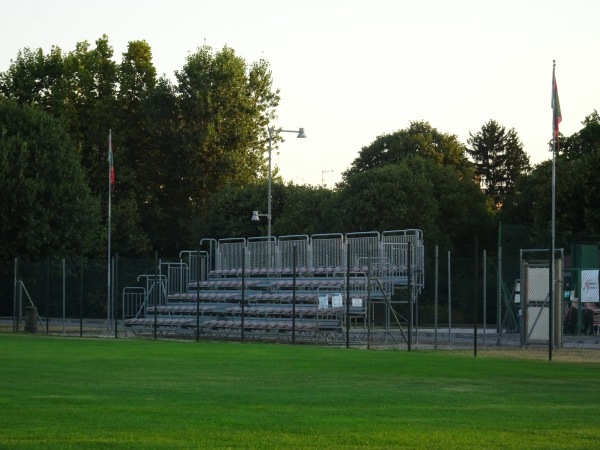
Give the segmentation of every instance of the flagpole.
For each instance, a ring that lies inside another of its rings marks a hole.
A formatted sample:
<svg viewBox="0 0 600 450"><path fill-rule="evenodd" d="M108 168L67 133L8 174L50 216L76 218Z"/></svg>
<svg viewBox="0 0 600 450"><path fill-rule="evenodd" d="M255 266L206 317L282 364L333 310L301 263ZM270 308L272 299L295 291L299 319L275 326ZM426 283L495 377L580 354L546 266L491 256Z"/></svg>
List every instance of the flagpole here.
<svg viewBox="0 0 600 450"><path fill-rule="evenodd" d="M555 245L556 231L555 227L556 207L556 158L558 134L557 106L560 112L555 73L556 62L553 59L552 92L552 121L553 125L552 152L552 178L551 235L550 275L549 298L549 359L552 360L552 353L554 337L553 322L554 291L555 281Z"/></svg>
<svg viewBox="0 0 600 450"><path fill-rule="evenodd" d="M111 220L111 208L112 186L112 179L111 175L112 165L112 158L111 131L109 128L108 151L108 172L108 216L107 239L107 329L110 330L111 318L111 310L110 306L111 292Z"/></svg>

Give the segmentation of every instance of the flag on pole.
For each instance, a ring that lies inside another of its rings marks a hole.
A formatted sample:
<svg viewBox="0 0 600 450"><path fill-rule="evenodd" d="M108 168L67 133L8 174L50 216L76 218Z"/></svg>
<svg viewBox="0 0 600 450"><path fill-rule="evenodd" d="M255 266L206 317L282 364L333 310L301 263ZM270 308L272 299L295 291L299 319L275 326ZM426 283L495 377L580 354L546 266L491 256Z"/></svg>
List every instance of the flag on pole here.
<svg viewBox="0 0 600 450"><path fill-rule="evenodd" d="M109 178L111 191L115 190L114 189L115 177L113 160L113 156L111 138L111 134L109 131L109 150L108 154L109 170Z"/></svg>
<svg viewBox="0 0 600 450"><path fill-rule="evenodd" d="M559 124L562 120L562 118L559 100L556 80L555 73L555 67L553 67L552 84L552 101L551 105L553 110L553 131L554 139L557 140L559 131Z"/></svg>

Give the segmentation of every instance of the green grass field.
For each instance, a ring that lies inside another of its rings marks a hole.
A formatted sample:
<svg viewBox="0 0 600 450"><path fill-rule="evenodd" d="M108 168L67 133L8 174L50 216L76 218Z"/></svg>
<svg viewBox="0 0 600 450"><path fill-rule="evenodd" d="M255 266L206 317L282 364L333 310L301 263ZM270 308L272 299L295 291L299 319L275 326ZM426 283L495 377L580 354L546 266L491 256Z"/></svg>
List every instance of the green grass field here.
<svg viewBox="0 0 600 450"><path fill-rule="evenodd" d="M485 357L450 353L383 351L266 344L64 338L0 334L0 448L117 448L378 448L453 449L478 448L553 449L596 449L600 440L600 364Z"/></svg>

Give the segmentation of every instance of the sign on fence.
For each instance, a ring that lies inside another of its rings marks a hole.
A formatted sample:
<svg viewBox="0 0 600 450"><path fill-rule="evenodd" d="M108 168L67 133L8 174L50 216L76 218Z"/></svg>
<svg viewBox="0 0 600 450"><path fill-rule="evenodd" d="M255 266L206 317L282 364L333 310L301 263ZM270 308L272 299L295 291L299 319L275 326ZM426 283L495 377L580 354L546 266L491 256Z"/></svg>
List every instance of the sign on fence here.
<svg viewBox="0 0 600 450"><path fill-rule="evenodd" d="M585 303L586 302L593 302L595 303L600 301L599 292L599 270L581 270L581 301Z"/></svg>

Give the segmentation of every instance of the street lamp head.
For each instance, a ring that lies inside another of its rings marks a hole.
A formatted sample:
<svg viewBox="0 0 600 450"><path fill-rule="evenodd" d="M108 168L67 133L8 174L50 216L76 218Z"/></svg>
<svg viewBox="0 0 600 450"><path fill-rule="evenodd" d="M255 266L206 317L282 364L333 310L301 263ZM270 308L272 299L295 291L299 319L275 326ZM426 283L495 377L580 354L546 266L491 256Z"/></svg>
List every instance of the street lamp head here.
<svg viewBox="0 0 600 450"><path fill-rule="evenodd" d="M305 133L304 128L300 127L302 128L299 128L297 138L307 138L307 137Z"/></svg>
<svg viewBox="0 0 600 450"><path fill-rule="evenodd" d="M270 220L270 216L267 212L267 214L260 213L260 212L255 210L255 211L252 212L252 215L250 220L254 222L258 222L260 221L260 217L265 217Z"/></svg>

